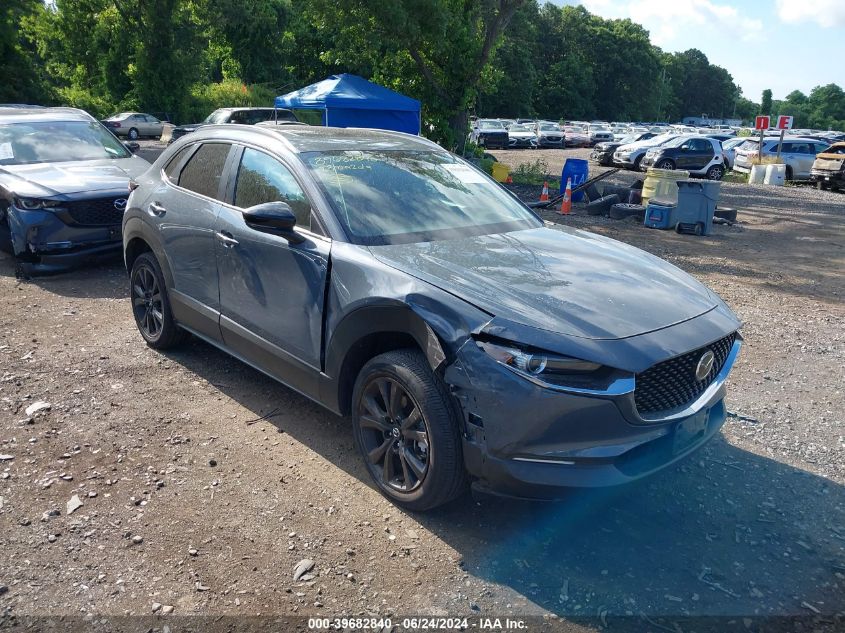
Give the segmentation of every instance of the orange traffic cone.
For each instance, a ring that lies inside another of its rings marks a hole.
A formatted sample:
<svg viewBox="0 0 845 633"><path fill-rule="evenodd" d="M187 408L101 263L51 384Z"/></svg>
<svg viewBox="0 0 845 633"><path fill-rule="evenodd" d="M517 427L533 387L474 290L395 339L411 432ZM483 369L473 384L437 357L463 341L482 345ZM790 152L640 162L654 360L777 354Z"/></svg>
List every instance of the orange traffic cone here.
<svg viewBox="0 0 845 633"><path fill-rule="evenodd" d="M572 203L572 196L571 179L567 179L567 182L563 198L561 204L560 210L560 214L566 215L571 213Z"/></svg>
<svg viewBox="0 0 845 633"><path fill-rule="evenodd" d="M543 202L549 200L549 194L548 185L547 181L544 181L544 183L542 191L540 196L539 201Z"/></svg>

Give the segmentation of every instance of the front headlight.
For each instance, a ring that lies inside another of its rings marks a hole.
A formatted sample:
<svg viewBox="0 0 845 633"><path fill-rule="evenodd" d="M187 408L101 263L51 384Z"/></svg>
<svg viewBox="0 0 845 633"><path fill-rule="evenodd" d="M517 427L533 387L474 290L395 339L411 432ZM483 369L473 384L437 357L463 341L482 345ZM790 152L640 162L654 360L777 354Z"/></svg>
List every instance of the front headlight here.
<svg viewBox="0 0 845 633"><path fill-rule="evenodd" d="M594 372L602 367L600 364L546 352L531 350L525 350L503 344L494 343L486 341L477 341L478 346L486 353L499 362L528 375L545 377L553 375L561 376Z"/></svg>
<svg viewBox="0 0 845 633"><path fill-rule="evenodd" d="M23 210L37 210L54 208L60 205L60 201L27 197L19 197L15 199L15 206Z"/></svg>

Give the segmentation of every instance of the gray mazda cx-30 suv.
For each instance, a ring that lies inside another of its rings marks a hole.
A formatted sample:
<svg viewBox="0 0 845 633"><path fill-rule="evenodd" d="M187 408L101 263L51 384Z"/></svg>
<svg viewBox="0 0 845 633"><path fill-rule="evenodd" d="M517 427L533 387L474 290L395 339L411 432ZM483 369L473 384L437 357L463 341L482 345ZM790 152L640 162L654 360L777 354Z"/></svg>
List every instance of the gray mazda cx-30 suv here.
<svg viewBox="0 0 845 633"><path fill-rule="evenodd" d="M171 145L135 184L122 227L134 317L143 337L154 349L174 346L190 332L339 414L351 416L354 438L376 486L395 503L411 509L429 509L456 497L468 484L497 493L547 498L567 487L621 484L642 477L687 455L712 437L725 422L725 381L741 347L738 319L715 294L673 265L631 246L575 229L551 228L488 176L424 138L383 131L307 127L263 128L230 125L205 127Z"/></svg>

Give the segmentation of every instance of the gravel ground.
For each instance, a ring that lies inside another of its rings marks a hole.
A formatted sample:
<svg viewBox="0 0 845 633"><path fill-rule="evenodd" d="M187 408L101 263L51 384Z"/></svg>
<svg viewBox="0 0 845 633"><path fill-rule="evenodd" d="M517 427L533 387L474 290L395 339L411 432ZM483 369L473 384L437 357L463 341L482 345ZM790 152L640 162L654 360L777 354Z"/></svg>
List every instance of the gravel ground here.
<svg viewBox="0 0 845 633"><path fill-rule="evenodd" d="M744 320L745 347L729 384L729 407L734 413L723 434L689 460L633 487L575 494L555 505L465 498L438 512L420 516L393 508L371 486L354 450L349 424L200 341L163 355L144 346L132 323L124 273L118 263L30 281L16 280L11 259L0 256L0 497L0 602L4 615L156 615L157 621L182 615L306 615L411 614L561 618L561 630L601 629L603 617L614 631L627 615L644 630L679 630L682 616L810 616L803 630L843 630L845 613L845 412L844 197L800 187L775 190L724 183L723 204L739 209L741 223L699 238L646 229L634 221L587 217L577 204L574 215L543 214L548 221L609 235L663 256L717 290ZM564 158L580 151L501 152L500 160L518 162L540 153L557 172ZM315 561L308 577L293 581L294 567L304 559ZM586 616L598 618L584 628L572 622ZM540 188L522 188L519 193L531 199ZM620 172L613 181L629 181L634 175Z"/></svg>

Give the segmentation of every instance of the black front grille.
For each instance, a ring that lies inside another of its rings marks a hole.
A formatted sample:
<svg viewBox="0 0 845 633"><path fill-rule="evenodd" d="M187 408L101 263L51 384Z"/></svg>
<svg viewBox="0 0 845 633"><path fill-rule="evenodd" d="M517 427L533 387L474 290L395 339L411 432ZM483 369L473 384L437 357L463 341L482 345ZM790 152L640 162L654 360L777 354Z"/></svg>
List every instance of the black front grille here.
<svg viewBox="0 0 845 633"><path fill-rule="evenodd" d="M66 205L69 215L76 224L91 226L105 226L121 224L124 214L126 197L120 198L111 197L105 198L71 201ZM115 207L115 200L124 200L123 208Z"/></svg>
<svg viewBox="0 0 845 633"><path fill-rule="evenodd" d="M725 364L736 338L736 332L702 348L657 364L636 376L635 401L638 411L641 415L667 411L689 404L701 395L714 380ZM698 364L702 356L707 350L712 351L715 357L713 365L707 376L701 381L697 380L695 375Z"/></svg>

